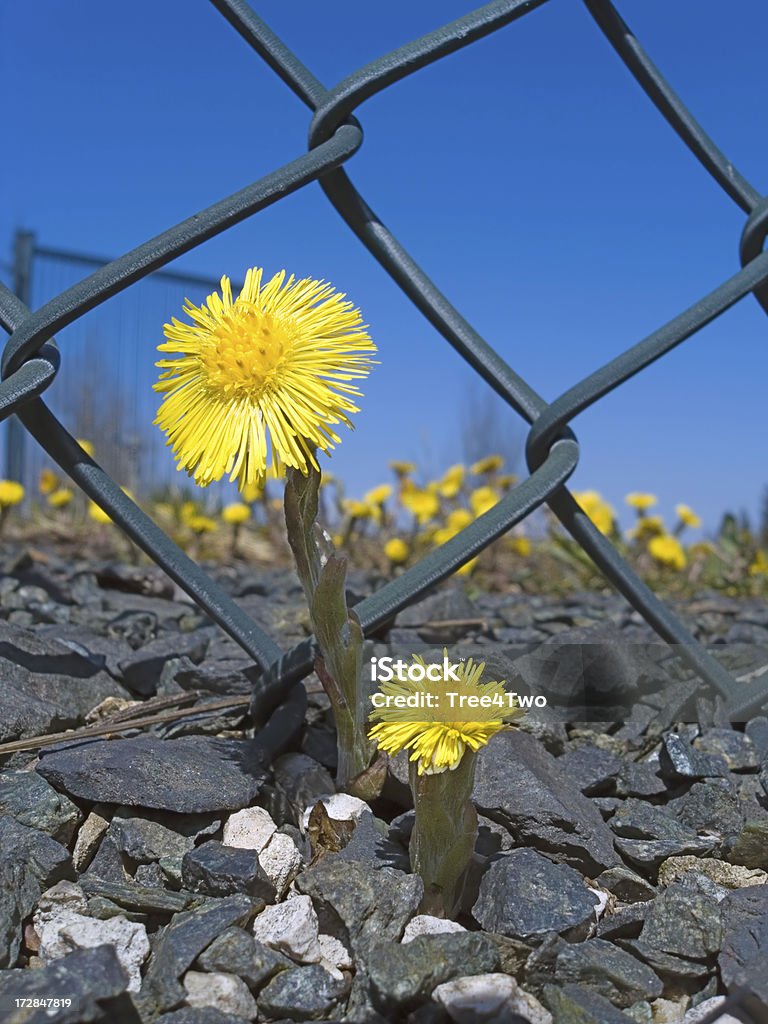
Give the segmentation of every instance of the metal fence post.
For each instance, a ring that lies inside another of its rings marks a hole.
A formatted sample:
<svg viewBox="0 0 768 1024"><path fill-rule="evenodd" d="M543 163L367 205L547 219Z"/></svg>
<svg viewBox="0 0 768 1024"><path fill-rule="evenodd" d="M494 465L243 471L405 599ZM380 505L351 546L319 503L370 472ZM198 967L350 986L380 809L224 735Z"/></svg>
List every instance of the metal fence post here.
<svg viewBox="0 0 768 1024"><path fill-rule="evenodd" d="M33 232L19 229L15 232L13 256L13 287L18 298L28 306L30 305L32 267L35 245L35 236ZM13 415L8 418L6 433L5 478L27 484L24 478L26 437L26 431L17 417Z"/></svg>

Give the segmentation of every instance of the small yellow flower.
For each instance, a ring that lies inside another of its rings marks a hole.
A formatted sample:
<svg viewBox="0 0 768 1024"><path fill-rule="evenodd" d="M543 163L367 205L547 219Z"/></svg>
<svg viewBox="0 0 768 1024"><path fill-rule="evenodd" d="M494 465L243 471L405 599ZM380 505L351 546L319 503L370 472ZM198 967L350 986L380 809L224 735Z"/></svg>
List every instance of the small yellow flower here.
<svg viewBox="0 0 768 1024"><path fill-rule="evenodd" d="M438 497L433 493L418 488L414 488L403 492L401 496L401 501L404 507L414 515L418 523L422 525L430 521L438 514L440 506Z"/></svg>
<svg viewBox="0 0 768 1024"><path fill-rule="evenodd" d="M666 532L663 519L660 515L652 515L639 517L634 527L626 532L630 538L641 540L655 536L663 535Z"/></svg>
<svg viewBox="0 0 768 1024"><path fill-rule="evenodd" d="M51 507L60 508L69 504L73 498L73 491L69 488L58 488L49 495L48 499L48 503Z"/></svg>
<svg viewBox="0 0 768 1024"><path fill-rule="evenodd" d="M389 466L397 476L401 478L409 476L416 472L417 466L412 462L395 460L389 462Z"/></svg>
<svg viewBox="0 0 768 1024"><path fill-rule="evenodd" d="M446 677L444 668L442 680L432 681L425 677L419 681L406 675L381 684L380 693L392 698L433 695L433 707L397 708L391 700L388 706L374 709L369 718L376 723L369 734L382 751L392 756L405 749L410 751L410 760L417 763L418 775L437 774L458 768L466 750L477 751L521 713L519 708L511 706L503 682L480 682L486 663L475 664L471 658L456 667L459 682ZM482 706L474 706L468 710L469 701L461 698L491 698ZM449 691L458 694L452 709L445 695ZM424 659L414 654L414 665L426 669ZM445 650L445 662L451 663Z"/></svg>
<svg viewBox="0 0 768 1024"><path fill-rule="evenodd" d="M22 484L15 481L7 480L0 480L0 507L7 507L17 505L23 501L25 494L25 490Z"/></svg>
<svg viewBox="0 0 768 1024"><path fill-rule="evenodd" d="M83 439L77 439L78 444L85 452L90 458L94 458L95 448L93 443L87 440Z"/></svg>
<svg viewBox="0 0 768 1024"><path fill-rule="evenodd" d="M88 507L88 516L95 522L103 524L111 523L112 521L111 517L97 504L91 501Z"/></svg>
<svg viewBox="0 0 768 1024"><path fill-rule="evenodd" d="M573 497L601 533L607 535L612 532L615 518L613 507L602 499L601 495L593 490L583 492L574 492Z"/></svg>
<svg viewBox="0 0 768 1024"><path fill-rule="evenodd" d="M491 486L483 486L473 491L469 498L469 502L473 512L477 518L495 506L499 500L499 495Z"/></svg>
<svg viewBox="0 0 768 1024"><path fill-rule="evenodd" d="M101 524L111 523L113 519L96 503L90 500L88 508L88 516L94 521ZM135 500L133 493L127 488L120 488L131 500Z"/></svg>
<svg viewBox="0 0 768 1024"><path fill-rule="evenodd" d="M374 505L382 505L392 495L392 486L388 484L381 484L367 492L364 496L364 501L369 504Z"/></svg>
<svg viewBox="0 0 768 1024"><path fill-rule="evenodd" d="M625 503L631 507L639 511L645 511L657 504L658 498L654 495L649 493L633 492L625 496Z"/></svg>
<svg viewBox="0 0 768 1024"><path fill-rule="evenodd" d="M473 474L478 475L495 472L502 468L504 461L503 456L496 454L492 454L480 459L470 467Z"/></svg>
<svg viewBox="0 0 768 1024"><path fill-rule="evenodd" d="M681 523L692 528L697 528L701 526L701 518L688 506L684 504L679 504L675 506L675 511Z"/></svg>
<svg viewBox="0 0 768 1024"><path fill-rule="evenodd" d="M241 495L246 503L251 504L261 500L264 495L264 484L257 482L248 483L242 488Z"/></svg>
<svg viewBox="0 0 768 1024"><path fill-rule="evenodd" d="M191 516L187 519L186 524L193 532L199 535L206 533L210 533L215 531L217 527L216 522L211 518L201 514Z"/></svg>
<svg viewBox="0 0 768 1024"><path fill-rule="evenodd" d="M530 539L525 536L514 536L510 538L509 545L510 550L522 557L527 557L530 555L532 547Z"/></svg>
<svg viewBox="0 0 768 1024"><path fill-rule="evenodd" d="M329 451L341 440L332 428L341 422L351 428L350 415L359 411L355 401L361 393L351 381L368 376L375 347L363 325L360 311L325 282L309 279L297 280L281 271L264 285L261 268L251 268L239 296L233 300L230 278L221 277L221 296L215 292L198 308L187 299L183 310L193 323L185 324L175 318L163 327L166 341L157 347L160 352L179 354L174 358L160 360L155 364L163 371L153 390L165 395L155 422L167 435L178 463L202 487L227 475L240 486L265 480L270 442L272 469L290 466L307 475L311 466L318 468L314 450Z"/></svg>
<svg viewBox="0 0 768 1024"><path fill-rule="evenodd" d="M463 508L451 510L446 518L446 526L457 534L474 520L470 511Z"/></svg>
<svg viewBox="0 0 768 1024"><path fill-rule="evenodd" d="M192 501L186 501L182 503L179 512L179 519L183 524L188 525L189 520L199 515L200 511L196 502Z"/></svg>
<svg viewBox="0 0 768 1024"><path fill-rule="evenodd" d="M342 502L342 510L353 519L366 519L375 518L379 510L376 506L373 506L366 502L353 499L344 499Z"/></svg>
<svg viewBox="0 0 768 1024"><path fill-rule="evenodd" d="M234 525L240 525L247 521L251 516L251 510L248 505L240 502L236 502L226 505L221 512L221 518L226 523Z"/></svg>
<svg viewBox="0 0 768 1024"><path fill-rule="evenodd" d="M663 535L652 538L648 543L648 550L654 559L660 563L678 570L684 569L687 563L686 554L678 539L670 535Z"/></svg>
<svg viewBox="0 0 768 1024"><path fill-rule="evenodd" d="M447 499L451 499L457 496L463 486L465 475L465 467L461 464L456 464L449 468L437 484L436 491L443 497Z"/></svg>
<svg viewBox="0 0 768 1024"><path fill-rule="evenodd" d="M458 569L456 570L455 575L464 577L465 576L469 576L473 573L478 561L478 557L474 557L467 562Z"/></svg>
<svg viewBox="0 0 768 1024"><path fill-rule="evenodd" d="M445 526L435 530L431 539L437 545L441 545L456 536L459 532L473 521L473 516L467 509L453 509L446 518ZM477 561L473 559L472 562Z"/></svg>
<svg viewBox="0 0 768 1024"><path fill-rule="evenodd" d="M497 477L496 483L502 490L507 491L517 484L519 478L514 474L505 474Z"/></svg>
<svg viewBox="0 0 768 1024"><path fill-rule="evenodd" d="M751 576L764 575L768 575L768 559L765 553L762 549L759 549L756 554L753 561L749 567L749 572Z"/></svg>
<svg viewBox="0 0 768 1024"><path fill-rule="evenodd" d="M384 552L389 561L395 564L402 564L408 559L409 553L409 548L405 541L400 538L395 537L388 540L384 546Z"/></svg>
<svg viewBox="0 0 768 1024"><path fill-rule="evenodd" d="M59 486L60 481L58 476L54 471L49 468L43 468L40 473L38 487L39 490L42 495L51 495Z"/></svg>

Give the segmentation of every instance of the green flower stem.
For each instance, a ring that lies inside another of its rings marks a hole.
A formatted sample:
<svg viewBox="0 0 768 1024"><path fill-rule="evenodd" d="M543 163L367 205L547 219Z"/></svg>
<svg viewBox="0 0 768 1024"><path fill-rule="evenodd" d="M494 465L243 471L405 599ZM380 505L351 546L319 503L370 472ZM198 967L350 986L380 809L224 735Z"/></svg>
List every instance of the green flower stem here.
<svg viewBox="0 0 768 1024"><path fill-rule="evenodd" d="M335 554L316 525L320 472L312 468L306 477L297 470L289 469L285 489L285 513L288 538L295 559L297 571L307 599L312 627L322 656L316 663L317 673L331 702L337 730L338 761L337 786L350 791L355 789L354 780L371 766L376 749L367 736L367 702L361 688L362 662L364 638L358 618L347 609L345 593L346 561Z"/></svg>
<svg viewBox="0 0 768 1024"><path fill-rule="evenodd" d="M458 768L431 775L418 775L416 761L409 764L409 779L415 806L415 822L409 849L412 870L422 878L425 889L420 911L440 917L453 917L459 905L467 869L474 851L477 835L477 814L471 800L475 769L475 754L467 749Z"/></svg>

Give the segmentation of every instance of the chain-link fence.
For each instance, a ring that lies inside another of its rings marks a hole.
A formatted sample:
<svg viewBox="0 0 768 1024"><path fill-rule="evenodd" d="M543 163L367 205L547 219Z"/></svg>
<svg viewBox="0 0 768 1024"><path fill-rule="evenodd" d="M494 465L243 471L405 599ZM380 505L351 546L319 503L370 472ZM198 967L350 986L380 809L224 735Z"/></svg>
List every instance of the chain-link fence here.
<svg viewBox="0 0 768 1024"><path fill-rule="evenodd" d="M242 0L212 0L214 6L312 111L308 152L236 193L217 202L60 292L33 313L5 287L0 294L0 318L12 336L5 347L0 392L0 413L4 419L13 414L81 488L94 500L255 658L264 673L260 697L274 701L311 667L312 643L283 653L180 551L79 446L40 397L59 374L60 358L53 336L85 314L198 245L316 179L354 233L436 329L513 409L531 425L526 446L530 476L463 532L356 607L365 628L370 633L545 502L601 570L666 641L678 644L690 666L727 701L732 720L743 719L766 702L767 692L738 693L730 676L693 638L668 608L644 585L582 511L564 485L578 463L579 445L568 425L571 419L694 333L751 292L768 311L768 256L761 249L768 226L768 202L746 181L707 136L655 68L610 2L584 0L590 13L642 87L705 168L747 215L741 242L742 270L654 333L548 403L493 350L434 285L357 192L342 167L362 144L362 132L352 112L371 96L437 60L524 16L547 0L497 0L361 68L328 91Z"/></svg>
<svg viewBox="0 0 768 1024"><path fill-rule="evenodd" d="M530 427L526 446L530 476L505 495L496 506L405 573L355 606L366 633L372 633L545 502L605 575L664 640L676 644L689 666L725 700L732 721L742 721L768 703L768 687L739 687L721 665L697 643L668 607L640 580L588 518L565 487L579 460L579 444L569 426L571 420L751 293L768 313L768 253L761 252L768 229L768 201L743 177L707 135L666 82L608 0L583 0L597 25L654 104L703 167L746 215L740 248L742 269L688 309L549 403L521 378L458 312L380 220L342 169L363 143L362 130L353 113L370 97L447 55L525 16L547 0L497 0L364 66L331 89L326 89L243 0L211 0L215 8L311 111L308 151L238 192L220 200L60 292L34 312L8 289L0 285L0 321L11 336L4 349L0 387L0 417L15 416L57 463L150 556L255 659L263 672L252 705L259 717L285 697L292 684L310 672L314 656L311 639L285 653L125 495L115 481L81 449L40 396L55 382L61 362L53 336L88 312L191 249L313 181L318 181L330 202L367 249L442 336ZM734 993L726 1012L747 1014L746 1001Z"/></svg>

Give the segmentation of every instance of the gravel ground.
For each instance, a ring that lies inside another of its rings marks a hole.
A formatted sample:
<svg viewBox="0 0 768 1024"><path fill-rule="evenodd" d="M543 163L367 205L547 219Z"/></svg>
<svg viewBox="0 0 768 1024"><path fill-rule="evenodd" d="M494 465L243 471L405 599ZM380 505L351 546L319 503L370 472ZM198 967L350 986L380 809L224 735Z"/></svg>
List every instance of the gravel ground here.
<svg viewBox="0 0 768 1024"><path fill-rule="evenodd" d="M394 761L382 797L370 806L334 790L335 743L327 701L315 676L305 681L305 694L256 733L245 714L254 674L248 658L155 567L78 563L33 550L6 556L0 591L0 743L76 728L112 715L193 707L241 695L240 704L131 732L5 754L0 773L0 1021L195 1023L310 1020L594 1024L701 1021L738 985L749 984L757 1021L768 1016L768 717L731 727L721 702L702 692L620 597L581 593L566 601L520 595L469 595L460 587L445 587L407 610L371 646L371 654L409 652L428 646L484 656L495 674L548 696L551 706L530 712L519 729L497 735L479 757L474 797L480 817L479 842L456 923L418 915L422 881L409 872L407 844L413 817L402 756ZM768 606L703 594L677 611L747 686L768 668ZM299 585L290 572L208 568L283 648L307 636L307 618ZM352 575L351 600L377 582ZM33 1003L46 998L70 1001L50 1011ZM327 814L307 818L319 800Z"/></svg>

